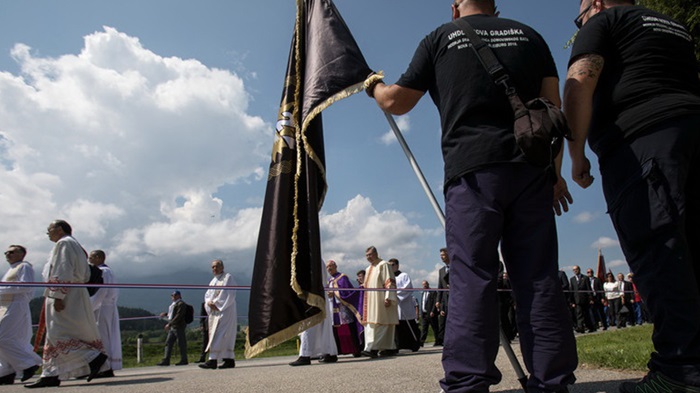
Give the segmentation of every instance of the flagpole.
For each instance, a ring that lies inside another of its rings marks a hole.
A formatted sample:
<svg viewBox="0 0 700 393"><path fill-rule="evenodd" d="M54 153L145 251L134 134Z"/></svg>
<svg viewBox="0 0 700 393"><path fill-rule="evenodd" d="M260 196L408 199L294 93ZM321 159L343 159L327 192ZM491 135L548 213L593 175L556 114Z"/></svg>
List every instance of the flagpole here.
<svg viewBox="0 0 700 393"><path fill-rule="evenodd" d="M424 176L393 117L390 113L384 112L388 122L404 152L435 212L444 229L445 227L445 217L444 213ZM527 378L502 328L500 334L500 342L511 364L524 391L527 393Z"/></svg>

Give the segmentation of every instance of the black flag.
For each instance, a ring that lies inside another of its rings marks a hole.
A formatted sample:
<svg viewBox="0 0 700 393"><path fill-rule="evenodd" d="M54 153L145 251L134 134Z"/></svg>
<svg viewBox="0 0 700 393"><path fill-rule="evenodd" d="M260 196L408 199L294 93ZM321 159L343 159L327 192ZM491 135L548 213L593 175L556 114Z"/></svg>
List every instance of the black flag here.
<svg viewBox="0 0 700 393"><path fill-rule="evenodd" d="M331 0L297 0L297 16L276 129L277 133L273 148L252 280L249 310L249 324L245 354L246 358L252 357L289 339L322 321L325 316L325 295L323 287L322 263L318 214L326 194L325 165L321 112L333 103L361 90L371 71L349 30Z"/></svg>

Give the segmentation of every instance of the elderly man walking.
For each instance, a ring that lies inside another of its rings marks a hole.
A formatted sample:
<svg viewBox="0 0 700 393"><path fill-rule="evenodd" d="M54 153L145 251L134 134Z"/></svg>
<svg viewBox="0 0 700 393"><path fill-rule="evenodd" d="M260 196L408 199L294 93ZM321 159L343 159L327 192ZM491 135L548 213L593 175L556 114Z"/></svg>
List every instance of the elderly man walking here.
<svg viewBox="0 0 700 393"><path fill-rule="evenodd" d="M110 288L102 287L90 298L101 339L105 348L106 353L109 357L108 363L109 369L98 374L95 378L101 378L114 377L114 370L122 370L122 348L119 316L117 304L119 292L118 288ZM88 260L90 264L99 268L102 273L103 283L110 284L116 282L111 268L105 263L106 255L104 251L100 250L95 250L89 253Z"/></svg>
<svg viewBox="0 0 700 393"><path fill-rule="evenodd" d="M204 301L208 319L209 342L207 350L209 354L207 362L198 366L204 369L223 369L235 367L235 356L234 352L237 332L237 319L236 296L235 290L229 289L209 289L205 294ZM210 264L214 276L209 285L211 287L234 286L235 282L231 274L224 272L223 260L217 259ZM218 366L217 359L223 360L222 365Z"/></svg>
<svg viewBox="0 0 700 393"><path fill-rule="evenodd" d="M30 309L29 304L34 288L30 287L16 287L6 286L0 288L0 385L6 385L13 384L17 373L22 373L21 382L31 378L38 369L42 359L34 352L30 343L32 334ZM11 266L2 278L2 282L34 282L34 271L32 265L24 260L27 251L22 245L11 245L5 253L6 260Z"/></svg>
<svg viewBox="0 0 700 393"><path fill-rule="evenodd" d="M103 346L97 327L87 289L79 287L61 287L61 283L85 283L89 280L90 274L86 252L72 236L72 228L66 221L56 220L48 226L47 233L50 240L56 243L50 255L48 275L44 280L56 286L47 287L44 293L45 300L44 307L46 318L46 336L43 351L43 361L41 378L33 384L25 385L26 388L37 388L60 386L60 377L65 378L87 375L88 382L95 378L108 357L104 352Z"/></svg>

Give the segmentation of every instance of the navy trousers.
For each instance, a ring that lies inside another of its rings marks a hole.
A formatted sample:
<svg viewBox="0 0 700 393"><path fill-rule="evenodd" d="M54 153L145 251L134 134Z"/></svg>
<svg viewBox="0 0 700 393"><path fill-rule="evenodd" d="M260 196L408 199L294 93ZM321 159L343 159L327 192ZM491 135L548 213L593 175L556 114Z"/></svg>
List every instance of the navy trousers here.
<svg viewBox="0 0 700 393"><path fill-rule="evenodd" d="M445 392L488 392L489 386L500 382L501 374L495 365L499 344L499 315L497 285L499 262L498 248L499 242L517 305L517 321L523 358L530 375L527 384L530 393L560 390L576 381L573 374L578 362L570 315L558 276L558 254L556 230L552 206L553 188L551 177L542 170L526 164L503 164L489 167L470 173L449 184L445 191L446 205L446 237L448 252L451 261L449 311L446 327L442 360L445 376L439 383Z"/></svg>
<svg viewBox="0 0 700 393"><path fill-rule="evenodd" d="M600 158L603 188L609 212L623 251L633 273L636 286L649 311L654 327L652 338L655 350L648 365L650 370L660 372L675 380L700 387L700 144L700 116L689 116L663 122Z"/></svg>

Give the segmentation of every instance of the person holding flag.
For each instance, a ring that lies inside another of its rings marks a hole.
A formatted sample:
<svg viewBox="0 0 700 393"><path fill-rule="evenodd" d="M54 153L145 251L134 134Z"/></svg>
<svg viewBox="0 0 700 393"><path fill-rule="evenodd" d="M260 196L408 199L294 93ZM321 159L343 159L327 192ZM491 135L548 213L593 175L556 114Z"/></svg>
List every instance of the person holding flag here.
<svg viewBox="0 0 700 393"><path fill-rule="evenodd" d="M408 68L396 84L387 85L375 80L368 82L366 92L375 98L380 108L394 115L402 115L411 110L425 93L429 92L440 113L442 126L442 148L445 165L446 242L450 261L450 296L442 362L445 374L440 384L444 392L488 392L489 386L499 383L502 375L495 365L499 344L499 325L497 283L499 242L517 304L517 319L522 354L530 375L526 383L528 393L568 391L566 386L575 382L574 372L578 362L570 319L557 273L558 253L554 213L561 214L572 201L565 182L560 175L561 151L551 167L544 168L528 163L516 143L513 131L514 115L503 88L496 85L472 49L461 27L454 23L446 23L431 33L420 43ZM558 105L560 101L556 68L548 47L540 35L530 27L513 20L497 17L495 0L456 0L452 6L452 18L467 21L486 42L496 35L508 45L494 45L492 50L510 74L510 79L524 102L543 96Z"/></svg>

